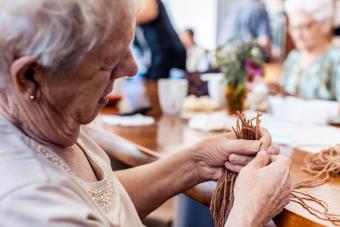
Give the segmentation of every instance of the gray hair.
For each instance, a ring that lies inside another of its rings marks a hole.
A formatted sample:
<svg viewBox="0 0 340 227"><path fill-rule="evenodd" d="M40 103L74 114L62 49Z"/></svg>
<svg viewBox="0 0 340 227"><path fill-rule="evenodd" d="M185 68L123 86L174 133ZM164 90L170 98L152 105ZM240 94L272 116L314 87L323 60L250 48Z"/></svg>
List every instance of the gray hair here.
<svg viewBox="0 0 340 227"><path fill-rule="evenodd" d="M285 9L288 15L299 11L303 11L308 13L312 15L313 18L317 21L322 21L330 19L331 21L334 17L334 4L333 0L286 0L285 5Z"/></svg>
<svg viewBox="0 0 340 227"><path fill-rule="evenodd" d="M16 58L22 56L33 56L37 61L37 63L54 73L74 69L88 53L107 38L110 30L120 18L124 7L132 7L134 1L126 0L14 0L0 0L0 74L8 74L10 69L11 62ZM3 80L2 76L0 76L0 81Z"/></svg>

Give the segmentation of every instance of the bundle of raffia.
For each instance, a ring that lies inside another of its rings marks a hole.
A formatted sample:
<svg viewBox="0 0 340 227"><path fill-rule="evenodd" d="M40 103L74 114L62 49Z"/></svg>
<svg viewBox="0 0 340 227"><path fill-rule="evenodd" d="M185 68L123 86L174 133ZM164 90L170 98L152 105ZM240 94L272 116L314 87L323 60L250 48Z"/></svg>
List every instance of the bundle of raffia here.
<svg viewBox="0 0 340 227"><path fill-rule="evenodd" d="M215 227L223 227L227 219L231 209L233 205L234 197L233 191L236 180L238 174L234 172L229 171L225 171L224 175L218 180L217 187L212 197L210 205L210 210L215 222ZM238 119L237 120L236 128L233 128L235 134L237 139L254 140L260 139L260 116L259 114L254 118L250 120L246 119L243 113L237 112ZM253 124L255 120L255 125ZM259 151L261 147L260 145Z"/></svg>
<svg viewBox="0 0 340 227"><path fill-rule="evenodd" d="M312 215L322 220L329 221L335 225L340 226L340 214L332 214L329 212L327 203L299 190L299 189L316 187L326 183L330 178L335 177L340 174L340 145L326 149L316 154L312 154L307 156L304 161L304 165L302 168L303 171L307 173L312 176L310 178L298 183L293 186L293 190L291 194L291 201L299 204L305 209Z"/></svg>
<svg viewBox="0 0 340 227"><path fill-rule="evenodd" d="M335 225L340 225L340 215L332 214L328 211L328 204L298 189L315 187L324 184L332 177L340 174L340 145L324 150L320 153L307 156L304 161L305 163L302 170L312 176L308 179L294 185L291 195L291 201L299 204L312 215L322 220L329 221ZM229 171L225 171L224 175L219 180L211 201L210 207L211 213L214 219L216 227L223 227L226 222L234 201L233 189L237 178L237 173ZM243 113L238 112L237 115L238 116L236 129L233 128L237 139L258 140L260 137L260 115L257 115L256 118L249 120L246 119ZM254 126L253 121L257 121Z"/></svg>

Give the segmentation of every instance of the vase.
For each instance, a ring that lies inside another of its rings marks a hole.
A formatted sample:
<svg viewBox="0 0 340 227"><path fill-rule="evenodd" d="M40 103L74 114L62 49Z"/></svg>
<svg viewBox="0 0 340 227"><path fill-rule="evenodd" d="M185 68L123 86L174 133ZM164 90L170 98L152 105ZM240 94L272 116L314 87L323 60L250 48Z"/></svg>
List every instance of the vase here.
<svg viewBox="0 0 340 227"><path fill-rule="evenodd" d="M242 112L244 109L244 103L246 99L247 93L247 89L245 83L241 83L237 84L228 84L226 88L226 95L227 109L229 114L232 115L236 114L238 110Z"/></svg>

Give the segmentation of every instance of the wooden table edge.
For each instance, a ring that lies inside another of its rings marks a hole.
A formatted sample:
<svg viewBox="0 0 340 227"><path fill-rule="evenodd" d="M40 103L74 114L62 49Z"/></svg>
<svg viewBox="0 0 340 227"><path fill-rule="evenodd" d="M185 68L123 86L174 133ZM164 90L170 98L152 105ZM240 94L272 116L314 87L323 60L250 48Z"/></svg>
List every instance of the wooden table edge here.
<svg viewBox="0 0 340 227"><path fill-rule="evenodd" d="M98 139L96 135L95 141L109 154L113 154L115 152L110 151L110 147L106 146L105 143L109 144L113 137L116 137L125 143L128 143L136 147L141 154L145 155L151 158L150 160L139 162L141 163L133 162L128 162L120 157L117 156L113 157L119 160L132 167L140 165L147 164L162 158L161 155L156 152L141 145L135 143L131 141L107 131L95 126L90 126L89 128L92 132L89 134L93 137L94 133L99 133L98 137L101 137L98 142ZM324 226L305 217L299 215L285 208L278 216L273 219L277 226L282 227L288 226L291 227L299 227L302 221L306 227L311 227ZM211 195L207 195L207 192L202 191L199 186L195 186L184 193L196 201L209 207ZM298 222L300 224L294 224Z"/></svg>

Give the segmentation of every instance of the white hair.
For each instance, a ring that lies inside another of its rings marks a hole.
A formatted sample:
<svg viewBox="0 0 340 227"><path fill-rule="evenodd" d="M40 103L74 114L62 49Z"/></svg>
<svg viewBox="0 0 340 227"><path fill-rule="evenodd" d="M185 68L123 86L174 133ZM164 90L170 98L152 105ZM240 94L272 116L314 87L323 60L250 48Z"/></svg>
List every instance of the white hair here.
<svg viewBox="0 0 340 227"><path fill-rule="evenodd" d="M312 15L315 20L319 21L323 21L329 19L333 19L334 17L334 4L333 0L286 0L285 5L285 9L288 15L301 11L307 12L308 13Z"/></svg>
<svg viewBox="0 0 340 227"><path fill-rule="evenodd" d="M106 38L122 15L123 7L133 8L133 1L127 0L0 0L0 74L8 74L11 62L16 58L22 56L31 56L35 58L38 64L55 73L73 69L79 64L86 54L92 50Z"/></svg>

